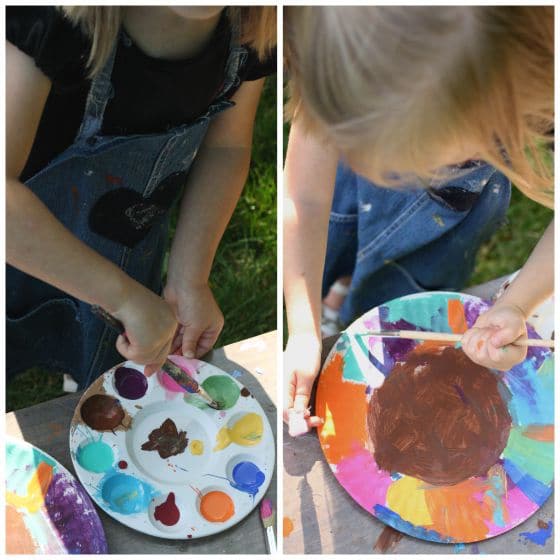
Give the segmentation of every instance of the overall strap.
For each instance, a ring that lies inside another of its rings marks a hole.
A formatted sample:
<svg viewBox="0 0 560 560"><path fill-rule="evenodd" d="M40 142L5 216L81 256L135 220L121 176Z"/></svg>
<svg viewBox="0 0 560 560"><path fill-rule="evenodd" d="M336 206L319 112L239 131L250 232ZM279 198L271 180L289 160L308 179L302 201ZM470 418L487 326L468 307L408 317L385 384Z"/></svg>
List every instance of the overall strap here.
<svg viewBox="0 0 560 560"><path fill-rule="evenodd" d="M114 94L111 78L117 49L121 36L120 31L115 40L109 56L102 69L93 78L86 102L83 120L75 140L76 143L84 141L98 133L101 128L107 103Z"/></svg>

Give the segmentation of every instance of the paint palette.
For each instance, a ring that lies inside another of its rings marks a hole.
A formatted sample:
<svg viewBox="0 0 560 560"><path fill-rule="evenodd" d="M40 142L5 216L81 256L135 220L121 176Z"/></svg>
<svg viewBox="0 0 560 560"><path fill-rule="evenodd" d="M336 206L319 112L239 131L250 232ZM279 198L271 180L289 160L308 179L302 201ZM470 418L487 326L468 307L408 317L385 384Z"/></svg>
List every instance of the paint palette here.
<svg viewBox="0 0 560 560"><path fill-rule="evenodd" d="M100 554L107 553L107 545L102 525L94 506L83 488L65 468L53 458L30 444L8 437L6 445L6 553L11 554Z"/></svg>
<svg viewBox="0 0 560 560"><path fill-rule="evenodd" d="M218 533L236 524L251 512L268 488L274 470L275 448L273 433L262 407L246 388L231 376L208 363L169 355L170 360L198 381L208 394L224 406L218 411L211 408L199 396L188 393L165 373L161 371L150 377L143 376L143 367L131 362L122 363L102 375L84 394L77 407L70 429L70 449L76 472L86 489L98 505L116 520L143 533L170 539L191 539Z"/></svg>
<svg viewBox="0 0 560 560"><path fill-rule="evenodd" d="M324 454L336 478L354 500L371 514L401 532L430 541L449 543L476 542L501 534L517 526L537 511L551 494L554 474L554 378L554 356L549 349L530 347L525 361L506 372L491 371L468 360L460 348L440 343L373 337L367 331L403 329L462 333L490 306L476 297L451 292L426 292L393 300L367 313L350 326L333 347L325 363L318 384L315 413L326 420L318 432ZM536 331L529 326L529 337L538 338Z"/></svg>

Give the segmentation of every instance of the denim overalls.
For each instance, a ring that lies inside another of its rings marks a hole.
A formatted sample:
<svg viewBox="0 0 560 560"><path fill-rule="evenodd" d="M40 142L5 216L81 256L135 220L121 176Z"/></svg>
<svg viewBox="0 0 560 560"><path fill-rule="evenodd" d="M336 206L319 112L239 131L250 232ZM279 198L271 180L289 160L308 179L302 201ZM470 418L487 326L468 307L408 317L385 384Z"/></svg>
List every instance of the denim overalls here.
<svg viewBox="0 0 560 560"><path fill-rule="evenodd" d="M509 179L488 164L473 161L453 169L452 177L427 189L401 190L381 188L358 175L341 162L338 167L330 221L323 284L323 298L335 281L344 276L352 275L350 290L340 311L340 320L345 326L371 308L396 297L425 290L461 290L473 271L476 254L481 244L489 238L504 221L510 199L511 189Z"/></svg>
<svg viewBox="0 0 560 560"><path fill-rule="evenodd" d="M238 72L247 57L246 49L236 44L237 30L232 29L232 38L222 86L206 113L190 124L179 126L161 133L123 136L104 136L100 133L107 101L114 95L111 77L117 47L126 48L132 44L130 38L122 31L104 68L92 81L81 126L73 144L26 183L58 219L79 238L142 284L160 294L163 259L167 245L170 208L180 199L190 168L212 119L215 115L233 105L226 94L240 83ZM9 376L33 366L40 366L70 374L83 389L103 372L122 360L115 347L116 335L102 321L92 314L89 305L8 265L7 273L7 372ZM208 192L209 204L219 203Z"/></svg>

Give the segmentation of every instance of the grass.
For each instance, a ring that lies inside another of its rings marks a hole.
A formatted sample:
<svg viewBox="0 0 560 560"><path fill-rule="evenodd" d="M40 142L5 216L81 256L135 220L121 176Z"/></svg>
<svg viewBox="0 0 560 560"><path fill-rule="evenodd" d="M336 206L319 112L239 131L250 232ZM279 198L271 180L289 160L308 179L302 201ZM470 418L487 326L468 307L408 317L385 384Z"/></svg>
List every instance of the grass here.
<svg viewBox="0 0 560 560"><path fill-rule="evenodd" d="M271 330L276 329L276 105L276 79L269 79L266 83L256 120L251 170L245 189L227 230L218 249L210 281L215 296L225 316L225 326L216 346L221 346ZM20 375L6 387L6 411L15 410L33 405L62 395L62 374L44 371L39 368L34 368Z"/></svg>

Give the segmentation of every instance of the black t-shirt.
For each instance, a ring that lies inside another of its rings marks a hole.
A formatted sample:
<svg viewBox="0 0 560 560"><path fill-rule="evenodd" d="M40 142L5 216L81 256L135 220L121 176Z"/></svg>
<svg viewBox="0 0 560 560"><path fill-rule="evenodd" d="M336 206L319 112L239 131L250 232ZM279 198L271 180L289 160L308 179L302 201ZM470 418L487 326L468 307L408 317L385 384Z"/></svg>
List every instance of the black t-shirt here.
<svg viewBox="0 0 560 560"><path fill-rule="evenodd" d="M223 15L207 47L202 53L189 59L172 61L153 58L145 54L124 34L118 45L111 79L114 89L114 95L107 104L101 132L106 135L147 134L161 132L176 126L194 121L207 110L223 83L231 32L228 19ZM58 8L46 6L31 7L6 7L6 28L7 40L34 59L36 66L52 81L52 88L46 103L31 152L21 176L22 181L27 180L73 143L82 120L91 81L87 77L86 63L92 41L78 27L73 25ZM259 60L255 51L248 48L248 58L238 73L242 81L256 80L276 72L276 55L273 51L265 60Z"/></svg>

